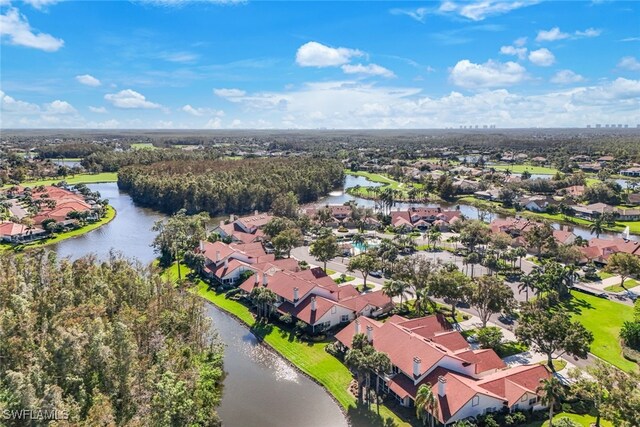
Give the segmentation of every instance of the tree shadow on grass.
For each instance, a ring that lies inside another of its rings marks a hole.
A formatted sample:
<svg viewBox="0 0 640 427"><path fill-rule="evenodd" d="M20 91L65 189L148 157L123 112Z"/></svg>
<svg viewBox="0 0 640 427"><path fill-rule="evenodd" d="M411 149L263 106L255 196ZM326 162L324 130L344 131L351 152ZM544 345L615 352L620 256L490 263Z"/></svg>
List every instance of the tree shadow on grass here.
<svg viewBox="0 0 640 427"><path fill-rule="evenodd" d="M262 342L266 336L273 332L274 327L270 324L263 321L259 321L251 325L250 330L254 335L259 342Z"/></svg>
<svg viewBox="0 0 640 427"><path fill-rule="evenodd" d="M393 418L387 418L377 413L375 404L371 404L370 409L365 405L351 406L348 408L347 413L353 427L390 427L397 426ZM385 403L386 407L395 413L399 418L413 426L423 426L412 414L411 409L402 407L396 402L390 399L386 399Z"/></svg>
<svg viewBox="0 0 640 427"><path fill-rule="evenodd" d="M580 296L575 296L571 298L563 301L562 300L561 306L568 311L575 314L581 314L583 310L593 310L595 307L584 299L581 299Z"/></svg>

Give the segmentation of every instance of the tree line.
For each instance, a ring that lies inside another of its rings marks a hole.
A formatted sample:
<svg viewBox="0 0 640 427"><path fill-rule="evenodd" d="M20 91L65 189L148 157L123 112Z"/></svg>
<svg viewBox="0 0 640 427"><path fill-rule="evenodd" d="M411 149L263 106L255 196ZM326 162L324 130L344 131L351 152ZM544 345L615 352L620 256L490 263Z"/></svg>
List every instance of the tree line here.
<svg viewBox="0 0 640 427"><path fill-rule="evenodd" d="M118 175L118 187L129 193L135 202L170 214L186 208L187 213L207 212L212 215L231 213L243 214L256 210L268 211L278 195L292 192L301 204L316 200L342 184L344 176L341 163L334 160L304 157L299 158L256 159L205 161L176 161L155 163L151 165L136 165L121 169Z"/></svg>
<svg viewBox="0 0 640 427"><path fill-rule="evenodd" d="M202 303L194 296L180 292L154 272L114 254L100 264L92 255L74 261L57 259L54 253L41 250L18 255L0 254L0 412L26 410L58 411L58 416L65 418L56 425L214 426L221 425L216 409L220 401L224 376L222 344L213 332ZM8 426L43 425L47 422L10 419L2 421Z"/></svg>

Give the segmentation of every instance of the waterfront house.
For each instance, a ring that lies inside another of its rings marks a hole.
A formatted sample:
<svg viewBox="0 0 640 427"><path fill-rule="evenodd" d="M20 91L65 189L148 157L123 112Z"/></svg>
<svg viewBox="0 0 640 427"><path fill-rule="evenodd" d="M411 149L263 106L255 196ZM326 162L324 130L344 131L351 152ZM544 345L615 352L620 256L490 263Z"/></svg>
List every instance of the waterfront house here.
<svg viewBox="0 0 640 427"><path fill-rule="evenodd" d="M452 328L443 316L436 315L413 319L408 319L395 315L383 323L369 318L359 317L335 335L342 350L349 350L356 334L363 334L375 349L388 355L392 365L391 371L382 375L383 389L397 400L401 406L413 407L418 389L423 383L431 387L437 402L436 418L446 426L461 420L503 410L511 411L543 408L536 390L541 380L549 378L550 374L546 368L539 364L509 368L492 349L473 350L461 334Z"/></svg>
<svg viewBox="0 0 640 427"><path fill-rule="evenodd" d="M407 230L419 229L423 230L428 228L437 221L439 221L438 225L440 229L448 227L447 225L459 220L462 214L457 210L445 210L440 207L412 207L405 210L399 210L391 212L391 224L393 227Z"/></svg>
<svg viewBox="0 0 640 427"><path fill-rule="evenodd" d="M48 233L44 230L40 228L30 228L23 224L8 221L0 222L0 240L10 243L26 243L44 238Z"/></svg>
<svg viewBox="0 0 640 427"><path fill-rule="evenodd" d="M633 177L640 177L640 167L632 167L620 171L620 174L624 176Z"/></svg>
<svg viewBox="0 0 640 427"><path fill-rule="evenodd" d="M264 234L261 229L265 225L273 218L273 216L255 211L253 215L237 218L233 215L231 215L228 222L220 221L220 224L212 231L224 238L229 238L232 242L249 243L258 242L263 240Z"/></svg>
<svg viewBox="0 0 640 427"><path fill-rule="evenodd" d="M378 291L361 294L351 285L340 286L319 267L310 269L297 271L283 270L257 272L242 283L239 288L249 295L254 288L262 286L274 292L278 298L273 307L278 313L291 315L294 319L303 321L310 326L312 333L327 330L350 321L359 316L379 316L394 308L391 298Z"/></svg>

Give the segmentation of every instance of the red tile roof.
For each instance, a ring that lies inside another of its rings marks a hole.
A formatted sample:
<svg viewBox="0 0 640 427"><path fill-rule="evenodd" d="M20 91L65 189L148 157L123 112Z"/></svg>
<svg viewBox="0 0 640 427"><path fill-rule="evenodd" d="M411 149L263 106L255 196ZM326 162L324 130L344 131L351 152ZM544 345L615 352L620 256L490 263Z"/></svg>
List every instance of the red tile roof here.
<svg viewBox="0 0 640 427"><path fill-rule="evenodd" d="M520 366L497 372L481 379L478 383L479 386L503 397L508 401L510 406L518 402L525 392L536 393L536 390L539 385L541 380L549 378L551 374L545 366L537 364L531 365Z"/></svg>

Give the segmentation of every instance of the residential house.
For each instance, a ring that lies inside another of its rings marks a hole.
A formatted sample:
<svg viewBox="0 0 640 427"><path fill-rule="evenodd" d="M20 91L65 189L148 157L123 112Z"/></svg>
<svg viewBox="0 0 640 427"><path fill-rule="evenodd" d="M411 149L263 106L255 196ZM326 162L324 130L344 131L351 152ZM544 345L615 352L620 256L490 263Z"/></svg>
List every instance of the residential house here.
<svg viewBox="0 0 640 427"><path fill-rule="evenodd" d="M358 226L357 215L354 219L354 208L350 205L327 205L329 204L319 207L312 207L303 209L303 214L308 216L315 221L319 219L318 215L321 210L327 210L329 213L329 220L325 224L325 226L332 227L341 227L354 228ZM373 229L380 226L380 221L371 216L367 216L361 219L367 229Z"/></svg>
<svg viewBox="0 0 640 427"><path fill-rule="evenodd" d="M383 323L369 318L357 318L335 335L343 350L349 349L356 334L362 333L376 350L388 354L393 369L379 378L384 382L383 390L395 398L402 406L413 407L419 386L426 384L431 387L437 402L436 419L445 426L452 425L457 421L503 410L513 411L543 408L536 390L541 380L549 378L550 374L546 368L540 364L510 368L490 349L473 350L461 334L457 331L439 314L411 320L395 315Z"/></svg>
<svg viewBox="0 0 640 427"><path fill-rule="evenodd" d="M275 293L277 297L274 307L280 314L289 314L295 319L300 320L309 325L314 332L326 330L350 321L359 316L380 316L393 308L393 303L391 299L380 291L361 294L351 285L338 286L320 267L307 270L295 271L285 270L258 272L246 280L238 287L249 295L254 288L263 286Z"/></svg>
<svg viewBox="0 0 640 427"><path fill-rule="evenodd" d="M44 238L48 233L44 230L40 228L30 228L23 224L8 221L0 222L0 239L9 243L25 243Z"/></svg>
<svg viewBox="0 0 640 427"><path fill-rule="evenodd" d="M633 177L640 177L640 167L632 167L620 171L620 174L624 176Z"/></svg>
<svg viewBox="0 0 640 427"><path fill-rule="evenodd" d="M585 186L581 185L574 185L576 186L565 187L567 188L559 189L557 192L558 195L561 195L572 198L574 200L578 200L584 196L585 188Z"/></svg>
<svg viewBox="0 0 640 427"><path fill-rule="evenodd" d="M229 222L220 221L220 224L212 231L224 238L230 238L232 242L250 243L262 241L265 236L261 229L274 217L271 215L255 211L253 215L237 218L233 215L230 216Z"/></svg>
<svg viewBox="0 0 640 427"><path fill-rule="evenodd" d="M533 195L531 196L524 196L517 198L517 203L523 207L527 210L537 212L545 212L549 206L554 206L559 204L554 198L550 196L540 195Z"/></svg>
<svg viewBox="0 0 640 427"><path fill-rule="evenodd" d="M492 189L480 191L477 191L473 193L475 197L479 198L479 199L491 201L496 201L500 199L500 193L501 193L500 189L494 189L496 188Z"/></svg>
<svg viewBox="0 0 640 427"><path fill-rule="evenodd" d="M393 227L407 230L420 229L424 229L428 228L437 221L439 221L438 226L446 225L459 220L462 214L457 210L444 210L440 207L411 207L405 210L399 210L391 212L391 224Z"/></svg>
<svg viewBox="0 0 640 427"><path fill-rule="evenodd" d="M616 213L616 208L610 205L603 203L596 203L588 205L572 205L571 207L576 217L591 220L593 220L598 217L605 213Z"/></svg>
<svg viewBox="0 0 640 427"><path fill-rule="evenodd" d="M592 261L601 264L606 264L610 256L620 252L632 254L640 256L640 242L636 241L628 240L621 238L608 239L598 238L593 238L589 240L587 247L581 247L577 248L582 252L586 261Z"/></svg>

